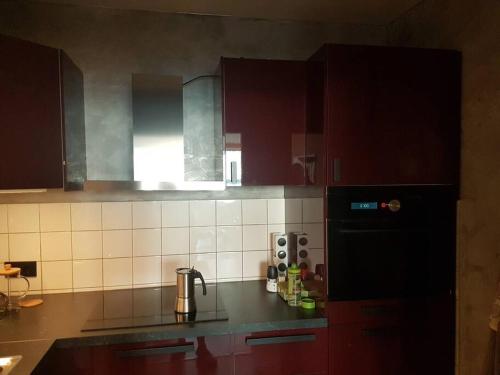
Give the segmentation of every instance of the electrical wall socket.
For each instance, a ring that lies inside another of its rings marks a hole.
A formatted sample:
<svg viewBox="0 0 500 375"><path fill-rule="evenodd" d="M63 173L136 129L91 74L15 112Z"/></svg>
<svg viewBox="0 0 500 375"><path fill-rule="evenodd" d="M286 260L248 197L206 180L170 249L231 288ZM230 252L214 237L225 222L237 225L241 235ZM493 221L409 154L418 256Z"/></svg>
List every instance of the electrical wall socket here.
<svg viewBox="0 0 500 375"><path fill-rule="evenodd" d="M21 268L21 275L27 277L36 277L37 275L37 262L35 261L25 261L21 262L7 262L13 267Z"/></svg>

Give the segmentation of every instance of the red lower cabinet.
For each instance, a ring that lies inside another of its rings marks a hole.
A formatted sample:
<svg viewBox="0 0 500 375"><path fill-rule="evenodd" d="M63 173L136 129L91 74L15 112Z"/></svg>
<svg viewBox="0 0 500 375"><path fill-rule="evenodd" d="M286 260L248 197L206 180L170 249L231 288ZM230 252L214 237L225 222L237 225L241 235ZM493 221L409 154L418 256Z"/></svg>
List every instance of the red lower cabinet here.
<svg viewBox="0 0 500 375"><path fill-rule="evenodd" d="M314 329L262 332L235 336L234 345L235 375L261 375L268 374L299 375L328 374L328 331L326 327L322 329Z"/></svg>

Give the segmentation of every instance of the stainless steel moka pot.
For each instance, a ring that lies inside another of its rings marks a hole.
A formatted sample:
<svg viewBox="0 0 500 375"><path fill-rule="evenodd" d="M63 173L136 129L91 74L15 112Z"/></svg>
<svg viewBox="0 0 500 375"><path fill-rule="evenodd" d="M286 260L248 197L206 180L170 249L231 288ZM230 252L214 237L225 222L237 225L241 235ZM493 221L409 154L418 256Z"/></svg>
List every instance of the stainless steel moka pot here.
<svg viewBox="0 0 500 375"><path fill-rule="evenodd" d="M206 285L203 277L201 273L193 268L176 268L177 280L177 291L175 303L175 312L179 314L191 314L196 312L196 308L194 288L194 282L196 278L201 279L203 291L203 295L207 295Z"/></svg>

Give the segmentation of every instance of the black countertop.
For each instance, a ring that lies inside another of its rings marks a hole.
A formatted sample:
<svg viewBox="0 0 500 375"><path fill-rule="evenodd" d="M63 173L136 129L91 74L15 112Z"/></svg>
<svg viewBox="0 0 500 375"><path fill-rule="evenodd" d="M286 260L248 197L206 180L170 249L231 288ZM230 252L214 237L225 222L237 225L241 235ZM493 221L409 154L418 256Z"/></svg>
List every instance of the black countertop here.
<svg viewBox="0 0 500 375"><path fill-rule="evenodd" d="M266 292L264 281L247 281L243 282L220 283L210 286L207 297L197 296L198 311L215 310L224 311L228 320L194 323L81 332L82 328L89 325L88 321L95 322L160 314L167 315L172 313L175 287L135 289L95 292L43 295L44 304L34 308L23 309L18 313L9 315L0 320L0 356L22 355L23 359L11 374L16 375L29 374L53 345L57 347L85 346L140 342L178 338L290 329L327 327L327 319L320 313L306 316L301 308L291 308L276 294Z"/></svg>

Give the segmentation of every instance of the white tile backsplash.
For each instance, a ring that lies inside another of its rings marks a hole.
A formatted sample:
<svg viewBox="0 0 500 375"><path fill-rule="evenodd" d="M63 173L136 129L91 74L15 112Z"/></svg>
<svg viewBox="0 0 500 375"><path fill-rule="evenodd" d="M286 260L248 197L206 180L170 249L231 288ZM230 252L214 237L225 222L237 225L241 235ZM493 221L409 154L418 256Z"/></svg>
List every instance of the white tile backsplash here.
<svg viewBox="0 0 500 375"><path fill-rule="evenodd" d="M5 204L0 204L0 233L8 233L8 206Z"/></svg>
<svg viewBox="0 0 500 375"><path fill-rule="evenodd" d="M161 229L138 229L133 231L133 257L144 256L148 256L161 255Z"/></svg>
<svg viewBox="0 0 500 375"><path fill-rule="evenodd" d="M8 206L8 225L9 233L23 233L38 232L40 231L39 212L39 204L12 204Z"/></svg>
<svg viewBox="0 0 500 375"><path fill-rule="evenodd" d="M102 229L101 220L101 203L71 203L71 224L73 231L100 230Z"/></svg>
<svg viewBox="0 0 500 375"><path fill-rule="evenodd" d="M162 202L162 227L189 227L189 201L168 201L166 202Z"/></svg>
<svg viewBox="0 0 500 375"><path fill-rule="evenodd" d="M9 249L8 234L0 234L0 263L4 262L9 260Z"/></svg>
<svg viewBox="0 0 500 375"><path fill-rule="evenodd" d="M217 252L242 251L242 226L217 226Z"/></svg>
<svg viewBox="0 0 500 375"><path fill-rule="evenodd" d="M61 231L66 232L71 230L71 221L70 204L66 203L49 203L45 204L40 204L40 232L59 232Z"/></svg>
<svg viewBox="0 0 500 375"><path fill-rule="evenodd" d="M105 287L128 286L132 285L133 274L133 269L132 258L113 258L111 259L103 259L103 284Z"/></svg>
<svg viewBox="0 0 500 375"><path fill-rule="evenodd" d="M241 225L242 220L241 217L242 213L241 208L241 200L218 200L216 206L217 225Z"/></svg>
<svg viewBox="0 0 500 375"><path fill-rule="evenodd" d="M176 284L176 274L175 269L183 267L189 268L189 254L185 254L183 255L174 255L162 256L162 283L171 284Z"/></svg>
<svg viewBox="0 0 500 375"><path fill-rule="evenodd" d="M216 252L216 227L190 227L190 253L201 253Z"/></svg>
<svg viewBox="0 0 500 375"><path fill-rule="evenodd" d="M32 278L33 290L44 293L135 288L150 286L175 284L175 269L184 266L195 266L209 282L261 279L266 277L267 264L271 261L271 232L305 231L309 234L310 252L313 264L323 262L323 198L308 198L304 199L267 199L113 202L18 204L0 204L0 262L11 260L38 260L38 278Z"/></svg>
<svg viewBox="0 0 500 375"><path fill-rule="evenodd" d="M312 271L314 271L317 264L325 264L324 255L324 250L322 249L309 249L309 256L311 260Z"/></svg>
<svg viewBox="0 0 500 375"><path fill-rule="evenodd" d="M102 243L103 249L103 258L111 258L128 257L132 257L133 253L132 246L132 230L113 230L109 231L102 231L103 239Z"/></svg>
<svg viewBox="0 0 500 375"><path fill-rule="evenodd" d="M102 259L92 259L88 260L77 260L73 262L73 288L98 288L102 287L103 283L103 263Z"/></svg>
<svg viewBox="0 0 500 375"><path fill-rule="evenodd" d="M41 233L41 258L43 261L66 260L72 260L71 232L49 232L47 233Z"/></svg>
<svg viewBox="0 0 500 375"><path fill-rule="evenodd" d="M302 199L286 199L285 202L285 223L301 223L303 222L302 217Z"/></svg>
<svg viewBox="0 0 500 375"><path fill-rule="evenodd" d="M40 233L19 233L17 234L9 234L9 249L10 261L36 261L40 260Z"/></svg>
<svg viewBox="0 0 500 375"><path fill-rule="evenodd" d="M217 273L216 272L216 253L206 253L202 254L190 254L190 267L193 267L200 272L201 272L206 282L207 281L215 281Z"/></svg>
<svg viewBox="0 0 500 375"><path fill-rule="evenodd" d="M78 232L72 232L72 251L74 259L87 259L102 258L102 231L80 231Z"/></svg>
<svg viewBox="0 0 500 375"><path fill-rule="evenodd" d="M132 208L133 218L133 228L136 229L157 228L161 228L161 202L152 201L150 202L133 202Z"/></svg>
<svg viewBox="0 0 500 375"><path fill-rule="evenodd" d="M181 227L177 228L162 228L162 255L189 254L190 244L190 231L189 227Z"/></svg>
<svg viewBox="0 0 500 375"><path fill-rule="evenodd" d="M150 284L155 284L161 282L161 269L162 263L161 256L147 256L143 257L133 257L133 285Z"/></svg>
<svg viewBox="0 0 500 375"><path fill-rule="evenodd" d="M308 234L309 249L310 248L324 248L324 239L323 237L324 233L323 228L323 224L319 223L314 223L316 224L303 224L303 231Z"/></svg>
<svg viewBox="0 0 500 375"><path fill-rule="evenodd" d="M243 277L255 277L264 278L266 277L268 261L268 251L250 251L246 252L243 252Z"/></svg>
<svg viewBox="0 0 500 375"><path fill-rule="evenodd" d="M324 214L323 211L323 198L308 198L303 200L303 223L322 223Z"/></svg>
<svg viewBox="0 0 500 375"><path fill-rule="evenodd" d="M223 253L217 253L217 279L228 279L241 278L243 270L242 269L242 252L227 252Z"/></svg>
<svg viewBox="0 0 500 375"><path fill-rule="evenodd" d="M107 230L132 229L132 202L106 202L102 204L102 229Z"/></svg>
<svg viewBox="0 0 500 375"><path fill-rule="evenodd" d="M267 225L243 225L243 251L254 250L268 250Z"/></svg>
<svg viewBox="0 0 500 375"><path fill-rule="evenodd" d="M215 225L216 221L216 217L215 212L216 212L214 200L199 200L195 201L190 201L190 226L211 226Z"/></svg>
<svg viewBox="0 0 500 375"><path fill-rule="evenodd" d="M242 224L267 224L267 218L268 214L267 209L267 199L250 199L248 200L242 200Z"/></svg>
<svg viewBox="0 0 500 375"><path fill-rule="evenodd" d="M278 224L285 223L285 200L283 199L269 199L268 202L268 224Z"/></svg>
<svg viewBox="0 0 500 375"><path fill-rule="evenodd" d="M44 290L51 289L69 289L73 288L73 282L72 261L49 261L47 262L42 262L42 287Z"/></svg>

